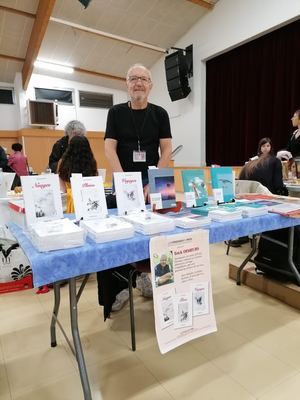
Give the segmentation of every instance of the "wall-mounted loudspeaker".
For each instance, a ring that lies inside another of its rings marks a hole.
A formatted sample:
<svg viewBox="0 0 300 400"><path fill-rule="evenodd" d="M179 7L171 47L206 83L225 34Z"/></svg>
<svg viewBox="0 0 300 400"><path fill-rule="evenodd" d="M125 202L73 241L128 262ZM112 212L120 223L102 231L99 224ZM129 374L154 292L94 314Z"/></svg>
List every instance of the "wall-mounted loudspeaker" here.
<svg viewBox="0 0 300 400"><path fill-rule="evenodd" d="M191 91L189 86L188 77L192 76L192 46L189 46L190 52L188 55L187 49L185 50L180 49L177 51L165 57L165 66L167 85L169 94L172 101L175 101L181 99L186 98Z"/></svg>

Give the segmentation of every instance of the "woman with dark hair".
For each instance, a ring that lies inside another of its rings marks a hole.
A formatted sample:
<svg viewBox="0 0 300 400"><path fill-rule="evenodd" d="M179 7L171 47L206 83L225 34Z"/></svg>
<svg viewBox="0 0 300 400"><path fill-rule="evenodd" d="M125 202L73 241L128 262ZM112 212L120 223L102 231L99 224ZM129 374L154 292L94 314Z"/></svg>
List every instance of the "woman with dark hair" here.
<svg viewBox="0 0 300 400"><path fill-rule="evenodd" d="M287 195L288 192L283 183L282 170L282 165L280 160L274 156L272 146L272 141L268 138L264 138L259 141L258 148L258 158L252 160L247 163L243 168L238 179L243 180L251 180L259 182L270 190L274 194Z"/></svg>
<svg viewBox="0 0 300 400"><path fill-rule="evenodd" d="M261 155L265 155L269 154L270 155L274 155L272 142L270 138L266 137L260 140L258 144L258 147L257 154L259 158Z"/></svg>
<svg viewBox="0 0 300 400"><path fill-rule="evenodd" d="M66 212L69 213L74 212L74 208L72 195L71 190L70 180L72 173L80 173L84 176L98 176L97 164L90 146L88 139L84 136L74 136L69 143L67 150L64 154L58 169L58 173L60 180L61 190L67 193L67 207Z"/></svg>
<svg viewBox="0 0 300 400"><path fill-rule="evenodd" d="M292 134L288 142L287 146L287 150L292 154L293 158L298 157L300 156L300 109L295 111L292 118L291 119L293 127L297 127L297 128Z"/></svg>

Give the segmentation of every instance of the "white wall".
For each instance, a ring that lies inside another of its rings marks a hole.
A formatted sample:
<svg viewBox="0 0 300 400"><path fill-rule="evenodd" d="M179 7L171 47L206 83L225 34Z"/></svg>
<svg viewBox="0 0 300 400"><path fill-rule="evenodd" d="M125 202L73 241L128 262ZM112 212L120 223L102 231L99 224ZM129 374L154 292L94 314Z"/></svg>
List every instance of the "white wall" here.
<svg viewBox="0 0 300 400"><path fill-rule="evenodd" d="M105 131L107 114L108 110L84 107L79 107L79 90L112 94L114 104L127 101L127 93L124 88L124 91L72 81L49 77L45 75L33 74L26 92L22 88L22 78L20 73L16 74L14 85L16 101L16 105L0 105L0 130L16 130L21 128L28 127L28 116L26 103L27 99L35 99L34 87L36 87L74 90L74 106L58 105L59 124L56 129L63 129L67 122L73 119L77 119L83 122L89 131ZM3 87L8 84L0 84Z"/></svg>
<svg viewBox="0 0 300 400"><path fill-rule="evenodd" d="M0 104L0 130L17 130L18 128L18 118L16 117L18 114L18 108L17 104ZM0 82L0 87L3 88L12 88L13 86L6 83Z"/></svg>
<svg viewBox="0 0 300 400"><path fill-rule="evenodd" d="M173 137L174 147L182 143L185 148L175 157L175 165L183 165L190 166L205 165L205 60L270 31L299 17L300 13L300 0L219 0L214 9L210 12L195 25L191 29L174 47L184 48L193 43L193 51L194 75L190 82L192 91L187 98L172 103L168 95L164 67L164 57L151 69L154 85L151 96L151 101L165 107L169 112ZM216 118L218 117L216 109Z"/></svg>
<svg viewBox="0 0 300 400"><path fill-rule="evenodd" d="M114 104L127 101L127 96L126 91L104 88L104 87L67 80L49 77L45 75L33 74L32 76L26 92L26 98L35 99L34 88L36 87L72 90L74 91L74 106L62 105L58 105L58 112L59 122L58 129L63 129L67 122L73 119L77 119L84 123L88 131L104 131L106 126L107 109L101 109L85 107L79 107L79 90L112 94Z"/></svg>

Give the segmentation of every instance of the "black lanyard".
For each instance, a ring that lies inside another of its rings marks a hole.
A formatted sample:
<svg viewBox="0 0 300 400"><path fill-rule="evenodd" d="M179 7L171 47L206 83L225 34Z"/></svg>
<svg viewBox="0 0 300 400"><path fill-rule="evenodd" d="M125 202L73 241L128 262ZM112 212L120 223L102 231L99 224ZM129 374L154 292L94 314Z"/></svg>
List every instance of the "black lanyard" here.
<svg viewBox="0 0 300 400"><path fill-rule="evenodd" d="M138 149L139 153L141 151L140 146L140 139L144 130L145 125L149 112L150 109L149 104L147 104L145 117L139 130L138 129L136 125L136 122L134 117L134 113L131 106L131 102L129 100L128 104L131 112L131 117L133 126L137 137Z"/></svg>

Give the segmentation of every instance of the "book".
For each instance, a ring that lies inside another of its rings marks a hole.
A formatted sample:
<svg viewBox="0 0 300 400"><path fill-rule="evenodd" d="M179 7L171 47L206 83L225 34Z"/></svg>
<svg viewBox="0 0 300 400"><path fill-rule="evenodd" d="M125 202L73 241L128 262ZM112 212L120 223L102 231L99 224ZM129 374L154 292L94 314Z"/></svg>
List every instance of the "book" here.
<svg viewBox="0 0 300 400"><path fill-rule="evenodd" d="M39 221L48 221L63 218L63 213L58 174L45 174L44 175L28 176L21 176L21 180L23 192L26 220L28 226Z"/></svg>
<svg viewBox="0 0 300 400"><path fill-rule="evenodd" d="M234 173L232 167L214 167L210 169L211 173L212 189L222 189L223 195L223 201L226 202L230 202L235 198L234 177Z"/></svg>
<svg viewBox="0 0 300 400"><path fill-rule="evenodd" d="M140 172L114 172L114 182L116 194L116 198L118 211L118 215L125 215L134 212L139 212L146 209L143 191L142 180Z"/></svg>
<svg viewBox="0 0 300 400"><path fill-rule="evenodd" d="M168 208L176 207L176 196L174 174L174 170L170 168L164 168L160 169L156 168L152 168L148 170L149 188L151 203L153 206L155 203L155 209Z"/></svg>
<svg viewBox="0 0 300 400"><path fill-rule="evenodd" d="M208 201L208 196L204 178L204 170L194 169L196 170L183 170L181 171L183 187L186 194L190 192L194 193L196 206L201 206L205 205Z"/></svg>
<svg viewBox="0 0 300 400"><path fill-rule="evenodd" d="M175 229L175 223L171 218L167 217L151 212L146 211L144 212L134 213L127 215L123 216L124 219L129 222L134 226L135 231L147 235L155 234L163 232L171 231Z"/></svg>
<svg viewBox="0 0 300 400"><path fill-rule="evenodd" d="M245 217L251 217L264 215L268 213L268 207L264 205L256 203L250 203L248 204L242 205L238 205L239 208L242 212L242 216Z"/></svg>
<svg viewBox="0 0 300 400"><path fill-rule="evenodd" d="M241 219L242 217L242 211L238 209L230 208L221 208L214 210L210 210L209 215L212 221L221 222L234 220Z"/></svg>
<svg viewBox="0 0 300 400"><path fill-rule="evenodd" d="M191 228L198 228L204 226L209 225L212 219L208 216L204 216L193 214L191 213L190 215L175 217L171 217L174 218L175 226L186 229Z"/></svg>
<svg viewBox="0 0 300 400"><path fill-rule="evenodd" d="M119 217L109 217L109 218L86 220L81 221L81 227L86 230L88 235L91 239L97 243L104 243L110 241L125 239L133 237L134 233L133 225L127 222Z"/></svg>
<svg viewBox="0 0 300 400"><path fill-rule="evenodd" d="M105 218L108 214L107 207L104 190L103 181L101 176L84 177L80 174L73 174L70 179L72 188L72 192L74 204L76 219L79 220L82 218L86 220L89 219L101 218Z"/></svg>
<svg viewBox="0 0 300 400"><path fill-rule="evenodd" d="M29 231L29 235L32 242L35 247L41 252L72 248L77 247L84 245L85 240L84 235L84 230L76 225L70 220L66 218L50 221L39 221L30 227Z"/></svg>

